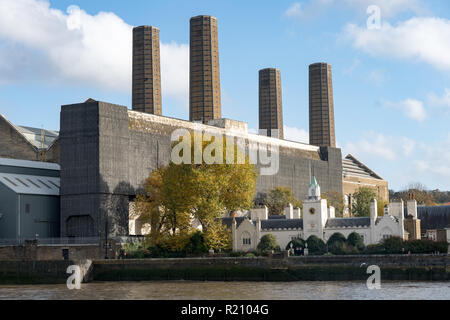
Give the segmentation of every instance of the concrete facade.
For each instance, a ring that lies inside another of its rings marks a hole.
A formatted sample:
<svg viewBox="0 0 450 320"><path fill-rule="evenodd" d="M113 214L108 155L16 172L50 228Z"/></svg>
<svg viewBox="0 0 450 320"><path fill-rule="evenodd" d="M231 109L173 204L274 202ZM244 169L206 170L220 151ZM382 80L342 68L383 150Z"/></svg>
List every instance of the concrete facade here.
<svg viewBox="0 0 450 320"><path fill-rule="evenodd" d="M340 149L325 147L325 148L246 133L246 125L227 120L213 122L216 126L207 125L150 114L131 111L125 107L97 101L90 101L79 104L62 106L61 115L61 236L77 235L90 236L104 235L108 229L108 236L127 235L129 226L129 202L143 186L145 180L153 170L169 163L171 148L170 136L175 129L182 128L190 130L208 130L217 134L232 134L237 137L241 136L254 143L271 143L279 147L279 169L276 175L259 175L257 182L257 202L266 193L277 186L290 186L295 196L301 199L306 197L308 193L310 170L314 172L324 192L335 190L342 193L342 158Z"/></svg>
<svg viewBox="0 0 450 320"><path fill-rule="evenodd" d="M132 72L132 109L137 111L161 115L162 111L161 84L160 59L160 52L159 29L152 26L141 26L133 28L133 49Z"/></svg>
<svg viewBox="0 0 450 320"><path fill-rule="evenodd" d="M218 27L216 18L209 16L197 16L190 19L190 70L189 75L190 79L189 106L190 109L189 116L190 121L206 123L212 119L217 119L221 118L221 103L220 82L219 61L218 38Z"/></svg>
<svg viewBox="0 0 450 320"><path fill-rule="evenodd" d="M336 147L335 134L334 108L331 65L324 63L316 63L309 66L309 137L311 145Z"/></svg>
<svg viewBox="0 0 450 320"><path fill-rule="evenodd" d="M282 97L281 80L280 71L274 68L267 68L259 71L259 130L266 130L267 136L275 137L280 139L284 139L283 128Z"/></svg>

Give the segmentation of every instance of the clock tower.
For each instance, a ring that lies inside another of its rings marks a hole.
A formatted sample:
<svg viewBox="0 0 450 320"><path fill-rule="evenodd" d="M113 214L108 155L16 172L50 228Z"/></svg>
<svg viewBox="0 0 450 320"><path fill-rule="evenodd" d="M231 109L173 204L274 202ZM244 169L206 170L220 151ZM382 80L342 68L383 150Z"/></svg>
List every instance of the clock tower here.
<svg viewBox="0 0 450 320"><path fill-rule="evenodd" d="M309 236L314 235L321 239L323 238L323 230L325 226L328 216L327 209L327 199L321 199L320 187L314 175L309 186L308 195L308 200L303 200L303 238L306 240Z"/></svg>

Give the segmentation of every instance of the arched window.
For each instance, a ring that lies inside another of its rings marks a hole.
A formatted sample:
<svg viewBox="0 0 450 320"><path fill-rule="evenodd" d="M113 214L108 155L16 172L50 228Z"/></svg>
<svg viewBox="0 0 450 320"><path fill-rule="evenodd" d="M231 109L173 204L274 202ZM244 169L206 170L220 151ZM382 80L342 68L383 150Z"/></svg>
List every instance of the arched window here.
<svg viewBox="0 0 450 320"><path fill-rule="evenodd" d="M245 245L251 245L251 236L249 232L244 232L242 235L242 244Z"/></svg>

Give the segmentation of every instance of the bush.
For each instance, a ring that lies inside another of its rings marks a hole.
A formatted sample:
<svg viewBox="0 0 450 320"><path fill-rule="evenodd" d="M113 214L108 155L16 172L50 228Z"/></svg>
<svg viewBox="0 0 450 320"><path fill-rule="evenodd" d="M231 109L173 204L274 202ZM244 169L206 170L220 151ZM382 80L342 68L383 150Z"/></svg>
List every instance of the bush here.
<svg viewBox="0 0 450 320"><path fill-rule="evenodd" d="M352 246L347 243L340 241L336 241L331 244L328 247L329 252L335 255L344 255L355 254L359 254L359 250L356 248Z"/></svg>
<svg viewBox="0 0 450 320"><path fill-rule="evenodd" d="M347 239L347 243L355 248L359 251L363 251L365 247L362 237L356 232L351 232L353 233L350 233Z"/></svg>
<svg viewBox="0 0 450 320"><path fill-rule="evenodd" d="M447 253L448 249L448 243L446 242L437 242L430 240L411 240L406 242L406 249L404 249L408 252L409 251L414 254L428 254L437 252L442 253Z"/></svg>
<svg viewBox="0 0 450 320"><path fill-rule="evenodd" d="M367 245L364 251L364 254L385 254L385 249L383 245L379 244L371 244Z"/></svg>
<svg viewBox="0 0 450 320"><path fill-rule="evenodd" d="M291 248L291 242L292 244L292 248L295 250L300 248L304 248L305 244L305 241L303 239L299 238L294 238L296 239L291 240L287 245L285 249L286 250L290 250Z"/></svg>
<svg viewBox="0 0 450 320"><path fill-rule="evenodd" d="M329 238L327 242L328 246L332 245L335 242L339 242L346 243L347 240L343 234L336 232L338 233L335 233Z"/></svg>
<svg viewBox="0 0 450 320"><path fill-rule="evenodd" d="M260 240L260 242L257 247L258 250L262 252L268 252L272 250L278 251L281 249L280 248L277 242L276 237L272 234L267 234L263 236L262 236Z"/></svg>
<svg viewBox="0 0 450 320"><path fill-rule="evenodd" d="M317 237L318 236L311 235L306 241L308 248L308 250L309 254L314 255L321 255L325 253L326 251L326 246L323 240Z"/></svg>
<svg viewBox="0 0 450 320"><path fill-rule="evenodd" d="M186 245L185 250L187 254L203 254L207 252L209 250L205 242L204 236L202 232L201 231L197 231L191 235L187 244Z"/></svg>
<svg viewBox="0 0 450 320"><path fill-rule="evenodd" d="M402 238L398 237L391 237L389 238L383 239L379 242L384 248L385 249L385 253L390 254L399 254L403 253L401 248L405 248L405 254L407 251L405 246L405 242Z"/></svg>

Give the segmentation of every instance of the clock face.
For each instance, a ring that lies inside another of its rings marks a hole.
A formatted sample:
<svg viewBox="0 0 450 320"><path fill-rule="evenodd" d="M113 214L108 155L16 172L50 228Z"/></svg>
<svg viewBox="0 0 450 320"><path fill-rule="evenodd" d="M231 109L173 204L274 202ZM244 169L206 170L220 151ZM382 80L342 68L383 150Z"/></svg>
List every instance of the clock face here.
<svg viewBox="0 0 450 320"><path fill-rule="evenodd" d="M309 210L310 214L314 214L315 212L315 208L310 208Z"/></svg>

